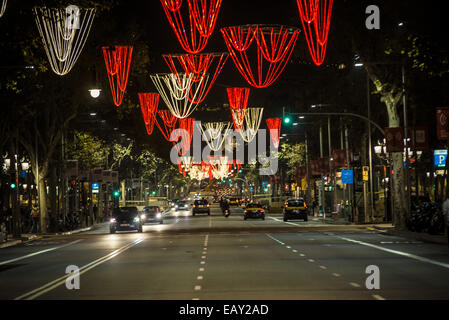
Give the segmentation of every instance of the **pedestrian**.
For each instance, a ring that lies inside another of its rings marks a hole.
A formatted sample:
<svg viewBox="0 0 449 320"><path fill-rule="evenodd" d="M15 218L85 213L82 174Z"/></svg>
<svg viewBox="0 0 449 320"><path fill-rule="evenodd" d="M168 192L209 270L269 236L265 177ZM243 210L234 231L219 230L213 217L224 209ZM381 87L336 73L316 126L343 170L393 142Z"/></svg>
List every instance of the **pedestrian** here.
<svg viewBox="0 0 449 320"><path fill-rule="evenodd" d="M96 204L94 204L93 209L94 221L94 225L96 222L97 218L98 208Z"/></svg>
<svg viewBox="0 0 449 320"><path fill-rule="evenodd" d="M38 205L35 203L33 206L31 211L32 225L30 232L31 233L38 233L40 228L39 229L39 224L40 214Z"/></svg>

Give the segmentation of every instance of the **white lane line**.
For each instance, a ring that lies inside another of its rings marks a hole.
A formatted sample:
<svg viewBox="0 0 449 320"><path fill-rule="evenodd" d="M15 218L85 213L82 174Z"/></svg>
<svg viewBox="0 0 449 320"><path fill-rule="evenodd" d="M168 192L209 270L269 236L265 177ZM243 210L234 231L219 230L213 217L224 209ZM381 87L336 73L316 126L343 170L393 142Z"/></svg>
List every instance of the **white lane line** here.
<svg viewBox="0 0 449 320"><path fill-rule="evenodd" d="M67 274L40 287L18 297L13 300L32 300L60 286L65 284L66 279L72 274ZM110 260L134 246L137 245L143 241L143 239L138 239L116 250L111 253L96 260L84 266L79 269L79 276L96 267Z"/></svg>
<svg viewBox="0 0 449 320"><path fill-rule="evenodd" d="M331 274L335 277L340 277L341 275L337 273L336 273Z"/></svg>
<svg viewBox="0 0 449 320"><path fill-rule="evenodd" d="M308 261L312 263L316 261L312 259L308 259Z"/></svg>
<svg viewBox="0 0 449 320"><path fill-rule="evenodd" d="M199 268L199 272L204 272L205 269L203 268Z"/></svg>
<svg viewBox="0 0 449 320"><path fill-rule="evenodd" d="M387 299L379 295L372 295L373 298L377 300L385 300Z"/></svg>
<svg viewBox="0 0 449 320"><path fill-rule="evenodd" d="M200 264L203 265L207 262L204 261L201 261Z"/></svg>
<svg viewBox="0 0 449 320"><path fill-rule="evenodd" d="M61 246L56 247L43 250L33 253L20 257L4 261L0 262L0 266L25 259L35 256L45 253L53 251L59 249L78 243L82 241L82 239L80 239Z"/></svg>
<svg viewBox="0 0 449 320"><path fill-rule="evenodd" d="M305 257L305 255L304 254L300 254L301 257Z"/></svg>
<svg viewBox="0 0 449 320"><path fill-rule="evenodd" d="M406 257L427 263L440 266L449 269L449 264L426 258L422 257L412 254L396 250L394 250L386 248L376 245L360 241L347 238L338 236L338 238L361 245L366 246L380 250L391 253Z"/></svg>
<svg viewBox="0 0 449 320"><path fill-rule="evenodd" d="M191 300L195 301L199 301L201 299L197 298L194 298Z"/></svg>
<svg viewBox="0 0 449 320"><path fill-rule="evenodd" d="M359 284L352 282L349 284L354 287L359 288L361 287Z"/></svg>
<svg viewBox="0 0 449 320"><path fill-rule="evenodd" d="M321 266L319 267L323 270L327 270L327 267L323 266Z"/></svg>
<svg viewBox="0 0 449 320"><path fill-rule="evenodd" d="M284 222L284 221L274 217L268 216L268 218L269 218L276 221L291 225L298 226L302 226L300 225L295 223L289 222Z"/></svg>
<svg viewBox="0 0 449 320"><path fill-rule="evenodd" d="M194 287L195 292L196 291L200 291L202 288L202 287L198 285Z"/></svg>
<svg viewBox="0 0 449 320"><path fill-rule="evenodd" d="M202 256L202 259L206 259L206 256Z"/></svg>
<svg viewBox="0 0 449 320"><path fill-rule="evenodd" d="M198 275L197 280L203 280L204 279L203 276L199 276Z"/></svg>

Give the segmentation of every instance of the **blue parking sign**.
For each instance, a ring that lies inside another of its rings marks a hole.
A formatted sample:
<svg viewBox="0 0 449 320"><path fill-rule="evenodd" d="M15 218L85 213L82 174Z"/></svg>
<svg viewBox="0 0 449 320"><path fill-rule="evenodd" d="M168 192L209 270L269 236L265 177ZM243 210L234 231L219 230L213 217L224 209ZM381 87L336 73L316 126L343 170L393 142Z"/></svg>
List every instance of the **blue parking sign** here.
<svg viewBox="0 0 449 320"><path fill-rule="evenodd" d="M345 184L353 184L354 182L354 175L353 170L342 170L342 176L341 174L342 183Z"/></svg>
<svg viewBox="0 0 449 320"><path fill-rule="evenodd" d="M448 154L448 150L435 150L434 153L434 164L436 168L445 168L446 166L446 162Z"/></svg>

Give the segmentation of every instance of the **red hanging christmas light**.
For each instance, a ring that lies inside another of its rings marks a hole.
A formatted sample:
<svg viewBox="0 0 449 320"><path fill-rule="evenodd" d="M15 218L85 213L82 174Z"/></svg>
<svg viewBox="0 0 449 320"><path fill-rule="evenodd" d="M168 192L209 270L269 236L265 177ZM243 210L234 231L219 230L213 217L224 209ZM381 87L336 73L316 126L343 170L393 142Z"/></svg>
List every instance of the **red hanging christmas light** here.
<svg viewBox="0 0 449 320"><path fill-rule="evenodd" d="M107 71L110 85L114 102L114 104L118 107L122 104L125 91L127 86L133 50L133 46L117 46L113 47L102 47Z"/></svg>
<svg viewBox="0 0 449 320"><path fill-rule="evenodd" d="M161 119L162 120L163 126L159 124L159 122L156 117L155 122L155 123L161 132L164 137L167 141L171 142L171 134L175 127L178 119L168 110L162 110L158 112L158 114Z"/></svg>
<svg viewBox="0 0 449 320"><path fill-rule="evenodd" d="M180 137L177 142L172 140L172 141L180 156L185 156L190 149L190 148L193 137L193 130L195 119L191 118L186 118L184 119L180 119L179 121ZM178 143L181 142L180 146Z"/></svg>
<svg viewBox="0 0 449 320"><path fill-rule="evenodd" d="M192 103L198 104L203 102L207 96L223 68L229 56L228 53L210 53L206 54L199 54L195 55L191 54L174 54L162 55L165 61L173 74L178 74L178 70L176 66L175 59L176 59L183 70L188 76L192 75L192 80L195 86L200 86L197 96L193 97L197 91L197 87L190 90L189 101ZM214 72L212 77L206 75L213 73L210 70L214 61L217 61Z"/></svg>
<svg viewBox="0 0 449 320"><path fill-rule="evenodd" d="M265 88L273 84L283 71L292 53L299 35L299 29L281 26L249 25L247 26L230 27L221 29L221 31L230 54L238 70L250 85L257 88ZM251 64L248 58L247 51L255 41L257 48L257 64ZM257 68L256 76L252 71Z"/></svg>
<svg viewBox="0 0 449 320"><path fill-rule="evenodd" d="M279 148L279 144L281 132L281 119L279 118L269 118L271 119L266 119L267 126L270 132L271 139L276 149Z"/></svg>
<svg viewBox="0 0 449 320"><path fill-rule="evenodd" d="M181 45L184 50L189 53L194 54L198 53L204 50L211 35L215 27L222 0L187 0L189 9L190 35L186 29L181 12L182 0L161 0L161 3L171 26Z"/></svg>
<svg viewBox="0 0 449 320"><path fill-rule="evenodd" d="M250 88L227 88L228 97L235 129L237 132L242 128L245 117L247 107L249 98Z"/></svg>
<svg viewBox="0 0 449 320"><path fill-rule="evenodd" d="M300 15L305 35L311 56L315 64L319 66L324 62L327 46L333 4L333 0L297 0Z"/></svg>
<svg viewBox="0 0 449 320"><path fill-rule="evenodd" d="M160 95L157 93L139 93L138 96L139 96L140 104L144 120L148 135L151 135L153 132L156 119L159 101Z"/></svg>

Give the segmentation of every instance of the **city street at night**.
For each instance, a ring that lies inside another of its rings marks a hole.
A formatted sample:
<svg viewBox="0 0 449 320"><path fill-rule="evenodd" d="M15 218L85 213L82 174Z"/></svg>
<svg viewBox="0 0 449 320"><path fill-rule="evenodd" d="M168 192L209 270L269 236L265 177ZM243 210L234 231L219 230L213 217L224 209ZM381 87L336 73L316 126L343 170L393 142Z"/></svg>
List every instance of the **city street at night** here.
<svg viewBox="0 0 449 320"><path fill-rule="evenodd" d="M97 299L201 300L252 300L256 297L261 300L326 299L448 299L449 251L444 246L383 234L367 226L327 225L317 221L284 223L279 215L268 216L265 221L253 220L243 221L241 210L237 209L229 218L223 217L217 208L213 208L211 216L193 216L188 212L170 213L163 225L145 225L143 234L131 232L110 234L106 224L93 231L70 236L47 237L0 251L0 282L5 289L0 292L0 299ZM80 267L80 290L70 291L65 286L65 270L70 264ZM365 271L369 265L377 265L380 270L380 290L368 290L364 284L368 276Z"/></svg>

